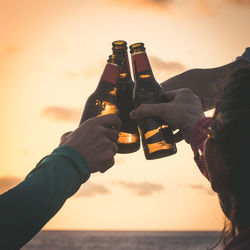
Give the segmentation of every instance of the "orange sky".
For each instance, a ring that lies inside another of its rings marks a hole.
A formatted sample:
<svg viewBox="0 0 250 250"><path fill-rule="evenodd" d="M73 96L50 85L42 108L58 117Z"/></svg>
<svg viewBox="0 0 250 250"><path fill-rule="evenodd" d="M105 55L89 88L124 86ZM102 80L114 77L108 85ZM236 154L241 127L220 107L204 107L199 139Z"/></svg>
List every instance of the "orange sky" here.
<svg viewBox="0 0 250 250"><path fill-rule="evenodd" d="M0 112L1 116L0 135L0 191L2 192L22 180L41 158L57 147L61 134L77 127L85 100L95 88L108 56L111 52L112 40L125 39L129 44L140 41L145 43L156 78L160 82L187 69L195 67L215 67L231 62L250 44L249 18L250 14L250 0L192 0L188 1L174 0L126 0L94 0L90 1L78 0L10 0L6 1L0 0ZM190 147L181 142L178 146L178 154L160 160L146 161L141 150L133 154L116 156L116 165L105 174L94 174L88 183L83 185L77 194L68 200L63 208L48 224L45 228L54 229L129 229L152 230L207 230L222 229L224 221L216 197L209 189L209 185L196 168Z"/></svg>

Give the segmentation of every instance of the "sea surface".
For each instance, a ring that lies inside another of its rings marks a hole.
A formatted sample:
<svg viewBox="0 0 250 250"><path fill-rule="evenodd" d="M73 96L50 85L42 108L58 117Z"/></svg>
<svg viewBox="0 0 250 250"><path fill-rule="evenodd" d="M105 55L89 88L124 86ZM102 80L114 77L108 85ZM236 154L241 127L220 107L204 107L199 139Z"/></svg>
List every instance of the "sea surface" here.
<svg viewBox="0 0 250 250"><path fill-rule="evenodd" d="M42 231L36 235L22 250L76 250L80 249L85 250L205 250L213 246L217 242L221 232L207 232L203 231L199 232L191 231L140 231ZM216 250L220 249L218 246Z"/></svg>

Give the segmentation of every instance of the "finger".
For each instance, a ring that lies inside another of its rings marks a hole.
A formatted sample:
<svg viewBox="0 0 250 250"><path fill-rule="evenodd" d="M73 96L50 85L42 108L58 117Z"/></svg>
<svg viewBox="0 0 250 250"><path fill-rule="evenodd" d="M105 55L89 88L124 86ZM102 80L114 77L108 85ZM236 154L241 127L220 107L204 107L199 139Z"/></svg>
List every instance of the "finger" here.
<svg viewBox="0 0 250 250"><path fill-rule="evenodd" d="M184 138L183 133L180 131L179 131L173 135L173 142L176 143L177 143L183 140Z"/></svg>
<svg viewBox="0 0 250 250"><path fill-rule="evenodd" d="M165 102L169 102L173 100L179 93L179 89L175 90L173 90L165 92L162 98L163 101Z"/></svg>
<svg viewBox="0 0 250 250"><path fill-rule="evenodd" d="M114 154L115 155L118 151L118 147L116 143L111 141L110 143L112 143L110 145L112 150Z"/></svg>
<svg viewBox="0 0 250 250"><path fill-rule="evenodd" d="M118 131L116 130L107 128L106 130L106 134L109 139L114 142L117 142L119 135Z"/></svg>
<svg viewBox="0 0 250 250"><path fill-rule="evenodd" d="M164 120L164 114L168 104L164 103L161 103L157 104L143 104L141 105L136 109L131 112L130 115L131 118L137 120L141 120L145 118L153 117L158 118Z"/></svg>
<svg viewBox="0 0 250 250"><path fill-rule="evenodd" d="M113 158L105 164L99 172L104 173L105 172L114 165L115 161L114 162L114 158Z"/></svg>
<svg viewBox="0 0 250 250"><path fill-rule="evenodd" d="M103 125L103 126L108 128L112 128L113 127L118 129L116 130L120 130L122 123L121 125L121 121L118 116L113 114L108 114L110 115L105 115L97 117L96 119L98 119L99 124Z"/></svg>
<svg viewBox="0 0 250 250"><path fill-rule="evenodd" d="M171 102L176 97L176 93L175 92L177 91L170 91L165 93L164 93L161 99L161 102L168 103L166 102Z"/></svg>
<svg viewBox="0 0 250 250"><path fill-rule="evenodd" d="M165 92L162 98L162 101L165 102L169 102L175 99L176 96L181 94L185 94L189 93L188 94L192 93L191 89L187 88L182 88L178 89Z"/></svg>

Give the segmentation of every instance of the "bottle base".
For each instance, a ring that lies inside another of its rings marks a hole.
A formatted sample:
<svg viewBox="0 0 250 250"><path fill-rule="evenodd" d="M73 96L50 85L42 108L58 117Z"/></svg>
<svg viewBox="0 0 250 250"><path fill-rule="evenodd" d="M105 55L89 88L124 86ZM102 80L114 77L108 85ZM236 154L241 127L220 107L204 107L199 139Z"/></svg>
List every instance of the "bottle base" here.
<svg viewBox="0 0 250 250"><path fill-rule="evenodd" d="M156 152L154 152L150 154L145 153L145 157L147 160L151 160L163 158L174 154L178 151L177 150L175 146L172 150L160 150Z"/></svg>
<svg viewBox="0 0 250 250"><path fill-rule="evenodd" d="M136 143L132 143L134 144L118 144L118 153L122 154L133 153L139 150L140 148L140 144Z"/></svg>

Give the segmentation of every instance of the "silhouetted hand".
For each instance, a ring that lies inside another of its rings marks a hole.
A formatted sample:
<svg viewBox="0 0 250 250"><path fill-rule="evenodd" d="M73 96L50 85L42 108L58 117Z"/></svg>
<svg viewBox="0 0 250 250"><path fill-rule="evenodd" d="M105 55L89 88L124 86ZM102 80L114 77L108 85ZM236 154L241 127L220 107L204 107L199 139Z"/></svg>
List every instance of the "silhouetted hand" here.
<svg viewBox="0 0 250 250"><path fill-rule="evenodd" d="M195 127L199 120L204 117L204 113L201 104L200 98L193 93L190 89L179 89L171 91L164 93L166 94L165 99L169 100L167 103L151 104L143 104L139 106L136 110L132 111L130 115L132 119L141 120L147 117L154 117L164 121L170 126L174 129L179 129L180 133L175 134L175 142L179 141L184 138L189 144L190 138ZM180 138L181 133L182 135Z"/></svg>
<svg viewBox="0 0 250 250"><path fill-rule="evenodd" d="M114 156L118 150L117 144L118 136L118 129L113 128L121 128L121 122L117 115L106 115L98 117L92 118L86 121L82 124L75 131L66 133L61 137L61 141L60 145L69 145L75 148L79 152L80 152L89 164L92 173L99 171L103 173L104 172L114 165Z"/></svg>

